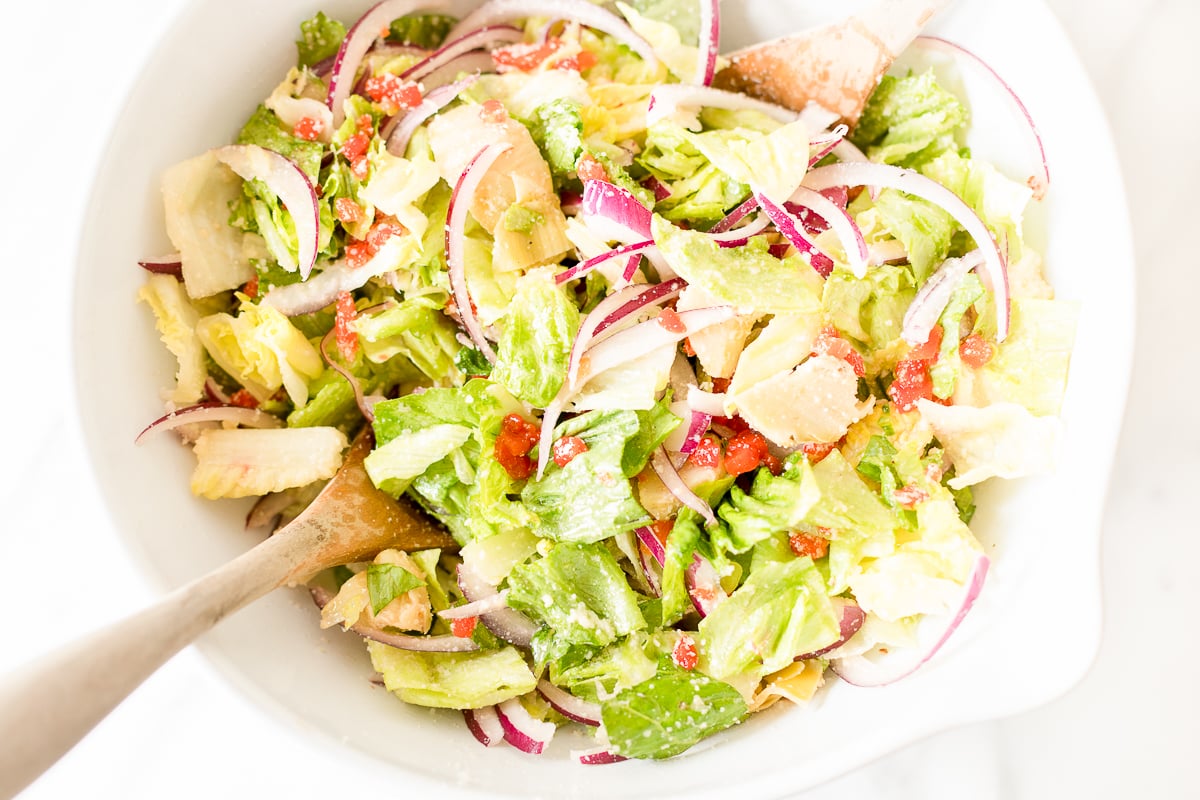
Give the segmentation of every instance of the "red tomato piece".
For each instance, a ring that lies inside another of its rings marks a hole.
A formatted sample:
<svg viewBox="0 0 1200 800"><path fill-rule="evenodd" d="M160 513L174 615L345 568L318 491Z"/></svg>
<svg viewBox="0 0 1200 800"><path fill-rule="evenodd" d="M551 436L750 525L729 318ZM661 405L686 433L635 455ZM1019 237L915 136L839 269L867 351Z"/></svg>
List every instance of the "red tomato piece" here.
<svg viewBox="0 0 1200 800"><path fill-rule="evenodd" d="M586 443L582 438L574 436L559 438L552 446L552 458L559 467L564 467L577 456L587 451L588 447Z"/></svg>
<svg viewBox="0 0 1200 800"><path fill-rule="evenodd" d="M713 392L719 394L727 392L732 379L716 377L712 379L713 385Z"/></svg>
<svg viewBox="0 0 1200 800"><path fill-rule="evenodd" d="M357 160L362 158L366 153L369 147L371 139L370 134L363 132L358 132L348 138L342 145L342 153L352 164Z"/></svg>
<svg viewBox="0 0 1200 800"><path fill-rule="evenodd" d="M599 161L589 154L585 154L577 161L576 170L578 176L581 181L596 180L605 181L609 181L609 176L605 167Z"/></svg>
<svg viewBox="0 0 1200 800"><path fill-rule="evenodd" d="M230 404L240 407L251 409L257 408L259 404L255 397L250 392L245 389L239 389L230 396Z"/></svg>
<svg viewBox="0 0 1200 800"><path fill-rule="evenodd" d="M323 131L324 125L322 121L316 118L310 117L303 117L293 126L293 135L297 138L307 141L314 141L318 139Z"/></svg>
<svg viewBox="0 0 1200 800"><path fill-rule="evenodd" d="M689 457L688 462L698 467L711 468L718 468L721 462L721 448L717 439L712 436L703 436Z"/></svg>
<svg viewBox="0 0 1200 800"><path fill-rule="evenodd" d="M452 633L456 638L471 638L478 622L478 617L465 617L467 618L454 619L450 621L450 625Z"/></svg>
<svg viewBox="0 0 1200 800"><path fill-rule="evenodd" d="M391 237L403 235L408 230L391 216L380 216L371 228L365 239L376 251L384 245Z"/></svg>
<svg viewBox="0 0 1200 800"><path fill-rule="evenodd" d="M686 325L675 310L668 307L662 309L657 319L659 325L669 332L678 334L686 331Z"/></svg>
<svg viewBox="0 0 1200 800"><path fill-rule="evenodd" d="M358 203L347 197L337 197L334 202L334 212L338 220L344 224L350 224L359 222L363 220L365 216L365 211Z"/></svg>
<svg viewBox="0 0 1200 800"><path fill-rule="evenodd" d="M368 242L361 240L352 240L345 245L345 256L347 264L352 268L356 268L361 266L371 259L375 253L375 249Z"/></svg>
<svg viewBox="0 0 1200 800"><path fill-rule="evenodd" d="M483 103L479 110L481 120L488 123L501 124L505 123L509 118L507 111L503 104L499 100L489 99Z"/></svg>
<svg viewBox="0 0 1200 800"><path fill-rule="evenodd" d="M540 428L516 414L510 414L504 418L501 431L497 438L494 448L496 458L512 478L518 480L527 478L533 473L534 465L527 453L537 444L540 437Z"/></svg>
<svg viewBox="0 0 1200 800"><path fill-rule="evenodd" d="M861 354L847 341L840 334L834 326L826 326L820 333L814 342L812 351L813 355L826 355L846 361L852 368L858 377L865 377L865 365Z"/></svg>
<svg viewBox="0 0 1200 800"><path fill-rule="evenodd" d="M522 71L530 71L539 67L559 49L563 44L562 40L556 37L552 37L545 42L527 43L520 43L497 49L492 52L492 60L501 71L517 70Z"/></svg>
<svg viewBox="0 0 1200 800"><path fill-rule="evenodd" d="M352 294L348 292L342 292L337 295L335 321L335 337L339 353L345 361L351 361L355 356L358 349L358 337L352 325L357 316L357 312Z"/></svg>
<svg viewBox="0 0 1200 800"><path fill-rule="evenodd" d="M915 360L936 361L940 351L944 333L941 325L935 325L925 343L913 348L906 357L909 360Z"/></svg>
<svg viewBox="0 0 1200 800"><path fill-rule="evenodd" d="M827 555L829 546L828 536L815 535L800 531L792 531L788 535L790 549L798 557L808 556L814 560L819 559ZM828 534L828 529L818 529L819 532L823 530Z"/></svg>
<svg viewBox="0 0 1200 800"><path fill-rule="evenodd" d="M928 361L906 359L897 364L894 371L894 380L888 388L888 395L901 412L912 410L920 399L933 399L933 382L927 371Z"/></svg>
<svg viewBox="0 0 1200 800"><path fill-rule="evenodd" d="M257 298L260 286L260 277L256 274L242 287L242 292L252 299Z"/></svg>
<svg viewBox="0 0 1200 800"><path fill-rule="evenodd" d="M757 468L762 465L769 453L767 443L762 433L748 429L737 434L727 442L725 457L725 469L730 475L737 476Z"/></svg>
<svg viewBox="0 0 1200 800"><path fill-rule="evenodd" d="M825 458L836 448L836 443L828 442L806 442L801 445L801 451L806 457L810 463L814 465L821 462Z"/></svg>
<svg viewBox="0 0 1200 800"><path fill-rule="evenodd" d="M977 334L972 334L960 341L960 357L963 363L972 368L978 369L988 363L994 357L994 349L990 342Z"/></svg>
<svg viewBox="0 0 1200 800"><path fill-rule="evenodd" d="M694 670L698 663L698 653L694 639L686 633L681 635L672 652L672 660L681 668L689 671Z"/></svg>
<svg viewBox="0 0 1200 800"><path fill-rule="evenodd" d="M393 115L403 109L409 109L419 105L422 100L420 88L414 83L410 81L404 81L395 75L388 73L383 73L367 79L364 84L364 90L367 96L374 102L380 105L386 114Z"/></svg>

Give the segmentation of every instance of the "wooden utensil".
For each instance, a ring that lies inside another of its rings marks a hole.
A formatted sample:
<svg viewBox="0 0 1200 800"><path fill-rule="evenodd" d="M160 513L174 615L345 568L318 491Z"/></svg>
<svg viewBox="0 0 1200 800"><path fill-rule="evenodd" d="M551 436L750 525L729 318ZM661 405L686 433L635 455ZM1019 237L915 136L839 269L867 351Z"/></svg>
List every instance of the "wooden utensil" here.
<svg viewBox="0 0 1200 800"><path fill-rule="evenodd" d="M836 113L851 126L857 121L869 97L897 55L906 48L935 14L952 0L882 0L840 22L752 46L730 55L731 65L714 76L714 87L745 93L799 111L812 100Z"/></svg>
<svg viewBox="0 0 1200 800"><path fill-rule="evenodd" d="M369 559L385 548L408 550L457 546L453 539L432 520L375 489L361 463L374 445L369 428L354 441L341 469L307 509L294 520L234 561L172 592L155 605L52 654L1 680L0 684L0 798L11 798L56 761L171 656L231 613L276 588L299 585L327 567Z"/></svg>

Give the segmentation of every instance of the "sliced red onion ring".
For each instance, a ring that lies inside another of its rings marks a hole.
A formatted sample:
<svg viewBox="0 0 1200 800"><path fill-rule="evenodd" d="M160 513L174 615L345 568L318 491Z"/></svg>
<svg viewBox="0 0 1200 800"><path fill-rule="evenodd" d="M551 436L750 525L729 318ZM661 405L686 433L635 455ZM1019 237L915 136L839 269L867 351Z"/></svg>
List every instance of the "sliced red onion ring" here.
<svg viewBox="0 0 1200 800"><path fill-rule="evenodd" d="M1020 97L994 68L975 53L956 43L940 37L932 36L920 36L915 39L916 44L944 50L956 54L964 55L984 69L992 77L1015 104L1026 121L1037 148L1041 164L1041 176L1030 178L1030 187L1034 192L1035 199L1042 200L1051 182L1049 165L1043 141L1033 117Z"/></svg>
<svg viewBox="0 0 1200 800"><path fill-rule="evenodd" d="M509 144L495 143L486 146L475 155L458 180L450 200L445 235L445 247L449 281L452 288L458 312L475 347L492 363L496 362L496 354L486 339L471 301L466 281L464 245L467 216L477 190L489 170L500 156L509 149Z"/></svg>
<svg viewBox="0 0 1200 800"><path fill-rule="evenodd" d="M537 684L537 691L561 714L571 720L590 726L599 726L601 722L601 709L599 705L584 700L575 696L555 685L547 680L543 679Z"/></svg>
<svg viewBox="0 0 1200 800"><path fill-rule="evenodd" d="M638 539L652 556L660 567L665 564L665 549L664 545L653 532L649 527L642 527L635 530L635 534Z"/></svg>
<svg viewBox="0 0 1200 800"><path fill-rule="evenodd" d="M484 614L507 608L507 600L506 593L500 592L481 599L477 601L454 607L438 612L439 618L452 620L478 617Z"/></svg>
<svg viewBox="0 0 1200 800"><path fill-rule="evenodd" d="M685 575L685 582L690 596L699 615L703 618L712 613L720 603L724 601L728 596L721 586L719 576L710 561L698 554L694 554L692 563L688 568Z"/></svg>
<svg viewBox="0 0 1200 800"><path fill-rule="evenodd" d="M522 647L528 647L539 626L523 614L511 608L502 608L480 615L480 620L493 634L510 643ZM497 589L464 565L459 565L457 572L457 581L467 600L473 603L498 594Z"/></svg>
<svg viewBox="0 0 1200 800"><path fill-rule="evenodd" d="M795 122L801 115L781 106L752 98L744 94L703 86L679 84L659 85L651 92L646 121L648 127L675 114L680 107L691 108L721 108L735 111L742 110L757 111L785 124Z"/></svg>
<svg viewBox="0 0 1200 800"><path fill-rule="evenodd" d="M808 237L803 229L803 225L783 207L776 204L760 192L755 192L755 199L783 236L798 250L808 255L813 269L823 277L828 277L834 266L833 260L819 249Z"/></svg>
<svg viewBox="0 0 1200 800"><path fill-rule="evenodd" d="M870 162L865 153L847 139L843 139L833 148L832 153L843 162Z"/></svg>
<svg viewBox="0 0 1200 800"><path fill-rule="evenodd" d="M708 231L711 234L718 234L726 232L732 229L739 222L748 215L758 209L758 204L755 198L752 196L731 212Z"/></svg>
<svg viewBox="0 0 1200 800"><path fill-rule="evenodd" d="M916 346L926 342L950 300L955 289L966 274L984 263L983 253L977 249L960 258L948 258L921 287L905 314L901 337L911 345Z"/></svg>
<svg viewBox="0 0 1200 800"><path fill-rule="evenodd" d="M695 494L682 479L672 463L670 458L665 449L660 446L653 454L651 458L651 467L662 481L670 493L684 505L702 516L709 525L716 524L716 518L709 504Z"/></svg>
<svg viewBox="0 0 1200 800"><path fill-rule="evenodd" d="M860 630L865 620L865 612L853 601L838 597L833 597L831 601L835 608L835 612L839 612L839 638L833 644L815 651L797 656L795 661L808 660L822 656L842 646L856 633Z"/></svg>
<svg viewBox="0 0 1200 800"><path fill-rule="evenodd" d="M204 388L206 394L210 400L217 403L226 404L230 403L230 397L211 376L207 376L205 382Z"/></svg>
<svg viewBox="0 0 1200 800"><path fill-rule="evenodd" d="M263 495L255 504L248 513L245 522L245 529L250 530L272 526L285 509L295 501L295 495L290 489Z"/></svg>
<svg viewBox="0 0 1200 800"><path fill-rule="evenodd" d="M687 391L686 402L693 411L701 412L714 417L726 417L725 406L727 396L723 393L713 393L702 390L697 386L690 386Z"/></svg>
<svg viewBox="0 0 1200 800"><path fill-rule="evenodd" d="M571 757L583 765L600 765L618 763L628 759L611 751L611 749L604 747L600 747L587 750L571 751Z"/></svg>
<svg viewBox="0 0 1200 800"><path fill-rule="evenodd" d="M538 720L532 717L516 697L499 703L497 709L505 740L522 752L537 755L542 753L545 747L551 740L557 728L553 723Z"/></svg>
<svg viewBox="0 0 1200 800"><path fill-rule="evenodd" d="M663 346L679 342L698 331L731 319L737 314L733 306L717 306L679 312L677 316L681 324L679 329L668 330L656 319L648 320L621 331L602 341L594 344L586 353L581 366L582 380L629 362Z"/></svg>
<svg viewBox="0 0 1200 800"><path fill-rule="evenodd" d="M182 280L182 256L178 252L161 256L142 259L136 263L150 273L161 274L167 274Z"/></svg>
<svg viewBox="0 0 1200 800"><path fill-rule="evenodd" d="M256 428L276 428L283 427L283 423L278 417L257 409L251 409L233 405L206 402L189 406L172 411L160 417L143 429L134 440L135 444L141 444L146 436L153 431L171 430L184 425L206 422L231 422L245 427Z"/></svg>
<svg viewBox="0 0 1200 800"><path fill-rule="evenodd" d="M451 635L433 636L417 636L390 632L359 622L348 629L364 638L399 649L420 652L469 652L478 650L479 646L472 640ZM321 586L313 586L308 589L314 601L319 608L323 608L333 597L333 593Z"/></svg>
<svg viewBox="0 0 1200 800"><path fill-rule="evenodd" d="M450 33L448 38L452 39L481 27L533 17L565 18L606 33L635 52L644 60L654 66L659 63L651 45L618 16L586 0L492 0L481 6L461 21Z"/></svg>
<svg viewBox="0 0 1200 800"><path fill-rule="evenodd" d="M890 649L888 653L873 660L864 655L830 659L832 668L842 679L855 686L872 687L887 685L910 675L931 659L941 648L966 616L983 587L990 562L986 556L980 555L976 560L964 584L962 594L954 612L943 617L924 620L918 633L921 638L933 640L930 646L918 646L904 650Z"/></svg>
<svg viewBox="0 0 1200 800"><path fill-rule="evenodd" d="M642 181L641 185L654 193L656 202L661 202L667 199L671 196L671 190L652 174Z"/></svg>
<svg viewBox="0 0 1200 800"><path fill-rule="evenodd" d="M400 77L404 80L420 81L432 73L463 55L478 50L490 50L499 45L515 43L523 40L524 34L522 30L509 25L495 25L482 27L467 34L450 40L432 54L403 72Z"/></svg>
<svg viewBox="0 0 1200 800"><path fill-rule="evenodd" d="M587 180L585 184L581 213L598 234L612 240L621 241L626 244L651 239L652 212L643 205L627 190L605 181Z"/></svg>
<svg viewBox="0 0 1200 800"><path fill-rule="evenodd" d="M711 84L714 76L719 49L720 31L720 15L719 0L700 0L699 57L695 78L692 82L706 87Z"/></svg>
<svg viewBox="0 0 1200 800"><path fill-rule="evenodd" d="M443 13L447 7L445 0L383 0L371 8L350 28L342 42L332 64L328 85L326 104L332 112L332 127L337 130L345 120L344 103L352 91L356 75L364 57L384 30L397 18L416 13Z"/></svg>
<svg viewBox="0 0 1200 800"><path fill-rule="evenodd" d="M335 371L349 383L354 393L356 404L368 424L373 424L375 417L373 408L374 403L368 400L363 391L359 380L351 371L330 355L328 346L333 343L337 332L336 327L330 329L322 339L319 348L320 354L327 365Z"/></svg>
<svg viewBox="0 0 1200 800"><path fill-rule="evenodd" d="M850 269L857 278L865 277L868 263L869 253L865 239L860 229L845 208L841 207L819 192L800 186L792 195L791 202L809 209L824 220L840 239L847 258Z"/></svg>
<svg viewBox="0 0 1200 800"><path fill-rule="evenodd" d="M478 75L471 75L461 80L429 91L420 104L403 115L394 118L381 132L381 136L385 139L388 152L399 157L403 157L413 134L428 119L455 100L463 91L471 86L478 79Z"/></svg>
<svg viewBox="0 0 1200 800"><path fill-rule="evenodd" d="M658 570L651 562L652 558L648 557L643 549L640 546L637 553L639 566L652 596L657 597L662 597L661 579Z"/></svg>
<svg viewBox="0 0 1200 800"><path fill-rule="evenodd" d="M489 52L477 51L462 55L430 73L422 80L421 85L428 91L451 83L458 80L460 76L479 73L495 73L495 65Z"/></svg>
<svg viewBox="0 0 1200 800"><path fill-rule="evenodd" d="M803 186L818 191L836 186L856 186L867 185L898 190L924 199L940 207L952 216L972 237L984 256L986 269L997 309L997 342L1003 342L1008 334L1010 315L1007 269L1004 258L989 230L975 212L954 192L917 172L888 165L869 163L842 163L816 169L805 175Z"/></svg>
<svg viewBox="0 0 1200 800"><path fill-rule="evenodd" d="M227 165L244 180L261 180L282 202L293 219L298 245L297 263L302 280L307 279L315 264L319 248L320 204L316 190L306 173L295 163L281 154L256 145L230 145L212 151L217 160ZM292 265L282 264L289 270Z"/></svg>
<svg viewBox="0 0 1200 800"><path fill-rule="evenodd" d="M632 255L639 255L647 249L654 246L654 240L647 240L621 246L580 263L555 276L556 285L560 285L584 276L600 265L614 258ZM641 257L633 262L635 267Z"/></svg>
<svg viewBox="0 0 1200 800"><path fill-rule="evenodd" d="M464 719L469 730L476 740L486 747L492 747L500 745L504 740L504 730L495 707L489 706L477 709L467 709L463 711Z"/></svg>
<svg viewBox="0 0 1200 800"><path fill-rule="evenodd" d="M819 134L810 140L810 147L816 148L815 152L810 156L809 169L832 152L848 133L848 126L841 124L832 130Z"/></svg>
<svg viewBox="0 0 1200 800"><path fill-rule="evenodd" d="M709 414L697 411L693 411L690 418L688 430L684 441L680 448L679 453L683 455L690 455L696 449L711 425L713 416Z"/></svg>
<svg viewBox="0 0 1200 800"><path fill-rule="evenodd" d="M636 275L638 267L640 266L642 255L639 253L629 256L621 275L621 285L627 285L631 283Z"/></svg>
<svg viewBox="0 0 1200 800"><path fill-rule="evenodd" d="M740 247L746 245L752 237L761 234L771 223L769 215L761 214L756 216L744 226L714 234L710 232L710 237L722 247L727 248Z"/></svg>

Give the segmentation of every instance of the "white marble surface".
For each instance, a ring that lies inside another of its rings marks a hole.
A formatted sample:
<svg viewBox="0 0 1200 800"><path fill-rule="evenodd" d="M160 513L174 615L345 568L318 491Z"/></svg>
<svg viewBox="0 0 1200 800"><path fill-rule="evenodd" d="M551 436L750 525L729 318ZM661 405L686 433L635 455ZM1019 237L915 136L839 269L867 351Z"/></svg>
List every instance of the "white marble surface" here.
<svg viewBox="0 0 1200 800"><path fill-rule="evenodd" d="M1200 426L1175 421L1200 389L1193 307L1200 285L1191 234L1199 214L1200 156L1193 142L1200 117L1194 86L1200 63L1193 33L1200 28L1200 4L1192 0L1048 0L1074 41L1111 119L1126 176L1137 240L1139 333L1130 404L1103 527L1105 636L1095 667L1075 690L1042 710L941 734L801 796L806 800L858 797L934 800L945 798L1185 798L1200 794L1193 761L1200 747L1200 691L1194 675L1200 644L1192 614L1200 608L1200 539L1193 496L1200 481ZM0 318L0 340L6 343L0 418L8 421L0 451L0 561L6 576L5 632L0 640L0 673L70 636L127 615L153 596L96 510L98 504L74 429L67 343L68 279L88 185L109 127L137 67L180 1L69 1L6 6L0 72L7 77L0 152L5 155L0 215L8 310ZM249 705L191 649L166 666L23 796L30 798L206 798L219 795L314 797L354 786L325 753Z"/></svg>

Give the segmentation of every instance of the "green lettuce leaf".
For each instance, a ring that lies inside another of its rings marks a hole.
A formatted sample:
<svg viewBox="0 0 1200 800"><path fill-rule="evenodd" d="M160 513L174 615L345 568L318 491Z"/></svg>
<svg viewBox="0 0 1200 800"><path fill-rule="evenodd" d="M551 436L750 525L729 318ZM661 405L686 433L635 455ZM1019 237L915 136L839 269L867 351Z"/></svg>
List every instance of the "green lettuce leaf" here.
<svg viewBox="0 0 1200 800"><path fill-rule="evenodd" d="M375 364L391 363L398 356L410 362L412 366L430 380L436 382L457 381L461 375L454 363L461 347L456 338L457 328L442 312L442 302L431 295L410 297L391 307L376 313L360 315L353 324L367 359Z"/></svg>
<svg viewBox="0 0 1200 800"><path fill-rule="evenodd" d="M508 576L508 603L514 608L527 612L547 625L557 637L573 645L606 646L623 636L646 627L634 593L615 559L603 544L559 543L545 557L516 566Z"/></svg>
<svg viewBox="0 0 1200 800"><path fill-rule="evenodd" d="M575 173L577 162L584 152L583 123L578 102L569 98L560 98L539 106L531 119L530 132L550 167L553 176L558 184Z"/></svg>
<svg viewBox="0 0 1200 800"><path fill-rule="evenodd" d="M946 258L950 253L953 237L958 225L949 214L940 208L923 200L891 189L880 192L873 206L887 231L904 245L917 285L923 283Z"/></svg>
<svg viewBox="0 0 1200 800"><path fill-rule="evenodd" d="M933 72L929 71L922 74L903 77L884 76L869 100L852 134L852 141L866 152L873 161L912 167L957 147L954 136L967 122L968 114L962 103L952 94L939 85Z"/></svg>
<svg viewBox="0 0 1200 800"><path fill-rule="evenodd" d="M615 752L626 757L664 759L683 752L705 737L719 732L740 721L749 712L738 691L729 685L694 672L683 670L665 657L659 662L655 676L624 691L602 704L602 720Z"/></svg>
<svg viewBox="0 0 1200 800"><path fill-rule="evenodd" d="M536 687L537 681L518 650L512 647L497 650L462 653L429 653L400 650L370 640L367 644L373 667L384 677L385 687L406 702L420 706L461 709L489 706L528 693Z"/></svg>
<svg viewBox="0 0 1200 800"><path fill-rule="evenodd" d="M772 475L769 470L758 470L749 493L735 485L731 488L726 499L716 510L717 515L726 524L712 534L714 546L728 553L737 554L745 553L760 542L779 532L793 530L802 524L812 508L821 498L817 485L807 461L802 459L788 459L785 471L778 476Z"/></svg>
<svg viewBox="0 0 1200 800"><path fill-rule="evenodd" d="M697 150L714 166L730 179L758 190L777 203L782 204L788 200L802 181L808 166L810 133L804 123L796 122L781 127L766 135L752 129L717 130L685 134Z"/></svg>
<svg viewBox="0 0 1200 800"><path fill-rule="evenodd" d="M981 403L1004 401L1016 403L1023 406L1036 416L1053 416L1059 413L1067 385L1068 371L1080 307L1070 302L1022 298L1012 300L1012 322L1009 336L990 361L975 373L975 390Z"/></svg>
<svg viewBox="0 0 1200 800"><path fill-rule="evenodd" d="M935 396L943 399L950 398L954 393L962 366L959 351L959 332L962 319L968 309L987 296L981 281L974 273L968 273L955 289L939 320L944 332L937 361L929 369Z"/></svg>
<svg viewBox="0 0 1200 800"><path fill-rule="evenodd" d="M138 292L138 299L147 303L153 312L157 329L164 343L177 360L176 385L170 395L171 401L181 406L197 402L202 398L207 374L203 348L195 332L200 316L188 297L183 284L172 276L151 274Z"/></svg>
<svg viewBox="0 0 1200 800"><path fill-rule="evenodd" d="M440 46L456 22L454 17L438 14L410 14L391 21L388 38L392 41L425 49L434 49Z"/></svg>
<svg viewBox="0 0 1200 800"><path fill-rule="evenodd" d="M425 581L411 573L400 565L387 563L370 564L367 569L367 582L370 601L373 614L377 614L396 598L418 587L425 585Z"/></svg>
<svg viewBox="0 0 1200 800"><path fill-rule="evenodd" d="M301 23L301 37L296 42L298 53L298 65L302 67L311 66L323 60L334 56L347 32L344 24L337 20L329 18L322 12L318 12L314 17Z"/></svg>
<svg viewBox="0 0 1200 800"><path fill-rule="evenodd" d="M433 464L444 459L459 450L473 435L472 429L461 425L442 424L399 435L385 445L374 450L364 459L364 468L376 487L385 492L398 496L407 490L412 480L422 474Z"/></svg>
<svg viewBox="0 0 1200 800"><path fill-rule="evenodd" d="M670 196L657 204L656 210L669 220L678 222L687 221L690 225L703 229L721 220L728 212L750 196L750 187L725 174L705 157L695 145L689 132L680 126L664 121L653 125L647 133L645 146L636 163L665 184L670 191Z"/></svg>
<svg viewBox="0 0 1200 800"><path fill-rule="evenodd" d="M900 338L904 315L917 294L911 273L906 267L886 264L871 269L863 279L856 278L848 271L837 269L825 281L822 302L826 316L837 329L866 345L868 350L880 350Z"/></svg>
<svg viewBox="0 0 1200 800"><path fill-rule="evenodd" d="M513 395L535 407L544 408L556 397L565 379L572 343L580 321L579 310L563 288L556 285L549 270L537 270L526 275L519 282L499 344L497 361L491 373L492 379L504 385Z"/></svg>
<svg viewBox="0 0 1200 800"><path fill-rule="evenodd" d="M655 662L646 652L648 642L645 632L636 632L600 650L590 647L568 646L545 653L538 661L547 665L551 682L566 689L575 695L594 702L630 688L653 677L656 671ZM564 642L551 636L546 638L546 642Z"/></svg>

